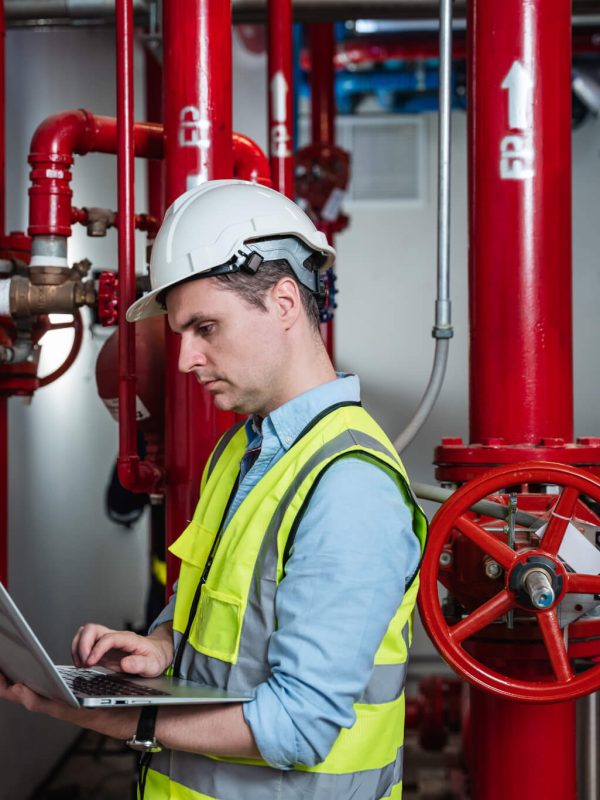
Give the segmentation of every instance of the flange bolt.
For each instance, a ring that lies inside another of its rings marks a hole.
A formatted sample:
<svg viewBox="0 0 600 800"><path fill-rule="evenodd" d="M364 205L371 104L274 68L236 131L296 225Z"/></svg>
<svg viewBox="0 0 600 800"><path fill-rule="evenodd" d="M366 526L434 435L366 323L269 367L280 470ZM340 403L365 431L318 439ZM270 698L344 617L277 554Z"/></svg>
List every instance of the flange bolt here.
<svg viewBox="0 0 600 800"><path fill-rule="evenodd" d="M500 577L502 573L502 569L500 565L495 561L491 559L488 559L485 564L485 573L487 577L491 579L495 579Z"/></svg>

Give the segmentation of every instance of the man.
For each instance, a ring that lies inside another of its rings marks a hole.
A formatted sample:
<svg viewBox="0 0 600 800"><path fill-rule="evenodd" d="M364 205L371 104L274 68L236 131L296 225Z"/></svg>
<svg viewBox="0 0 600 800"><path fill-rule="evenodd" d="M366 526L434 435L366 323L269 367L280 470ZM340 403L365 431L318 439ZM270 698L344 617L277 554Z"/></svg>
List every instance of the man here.
<svg viewBox="0 0 600 800"><path fill-rule="evenodd" d="M297 205L272 190L242 181L214 181L188 191L169 208L153 249L150 268L153 290L128 309L130 321L166 311L171 329L180 337L179 369L193 375L214 398L216 406L250 416L246 423L223 435L202 476L201 497L192 521L171 549L183 562L176 592L147 637L86 624L73 641L73 661L80 666L101 665L152 677L165 671L232 690L252 689L251 702L213 707L162 708L157 716L150 710L75 711L38 697L25 687L0 685L0 696L120 739L156 739L159 748L142 780L144 797L186 800L349 800L401 798L405 673L418 580L416 575L426 536L426 521L410 492L405 472L388 438L360 406L358 378L336 375L320 337L318 320L319 272L333 262L334 250Z"/></svg>

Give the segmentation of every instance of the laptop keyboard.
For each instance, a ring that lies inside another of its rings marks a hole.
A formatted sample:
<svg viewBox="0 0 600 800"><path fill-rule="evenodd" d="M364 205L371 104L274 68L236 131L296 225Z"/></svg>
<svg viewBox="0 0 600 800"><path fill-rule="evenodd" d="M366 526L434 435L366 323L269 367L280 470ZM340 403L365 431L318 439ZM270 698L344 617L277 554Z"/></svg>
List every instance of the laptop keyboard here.
<svg viewBox="0 0 600 800"><path fill-rule="evenodd" d="M76 671L69 669L59 669L59 672L72 691L76 694L92 697L123 696L168 696L168 693L145 686L137 684L122 678L118 678L108 675L101 674L92 670L81 669Z"/></svg>

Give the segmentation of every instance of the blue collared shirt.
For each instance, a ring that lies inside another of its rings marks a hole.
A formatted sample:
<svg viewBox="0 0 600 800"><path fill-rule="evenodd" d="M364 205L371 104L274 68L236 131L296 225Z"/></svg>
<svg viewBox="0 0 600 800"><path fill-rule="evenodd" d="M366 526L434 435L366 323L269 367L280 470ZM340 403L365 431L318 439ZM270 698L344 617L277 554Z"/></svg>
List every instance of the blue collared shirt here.
<svg viewBox="0 0 600 800"><path fill-rule="evenodd" d="M372 673L374 656L390 621L402 601L406 583L418 568L421 547L412 529L412 515L392 479L381 469L363 460L348 458L337 461L326 472L314 492L300 524L276 596L277 629L271 637L267 651L271 674L268 680L257 687L254 699L244 705L244 715L263 757L271 766L286 769L298 764L311 766L325 759L341 728L352 726L356 718L352 707L362 694ZM282 457L308 423L327 407L345 401L360 400L359 379L351 374L319 386L285 403L263 419L259 431L251 419L246 422L247 452L261 449L253 464L252 454L243 456L239 486L229 512L228 520L259 479ZM172 602L154 625L173 618Z"/></svg>

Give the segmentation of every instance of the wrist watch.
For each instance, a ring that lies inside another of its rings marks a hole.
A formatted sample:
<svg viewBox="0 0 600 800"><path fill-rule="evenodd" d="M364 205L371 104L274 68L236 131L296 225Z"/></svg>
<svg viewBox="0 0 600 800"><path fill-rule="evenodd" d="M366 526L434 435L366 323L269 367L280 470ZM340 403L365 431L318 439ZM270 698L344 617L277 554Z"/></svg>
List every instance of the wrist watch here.
<svg viewBox="0 0 600 800"><path fill-rule="evenodd" d="M136 732L125 743L134 750L144 753L157 753L161 751L162 747L155 736L155 726L158 706L148 706L143 708L140 715Z"/></svg>

